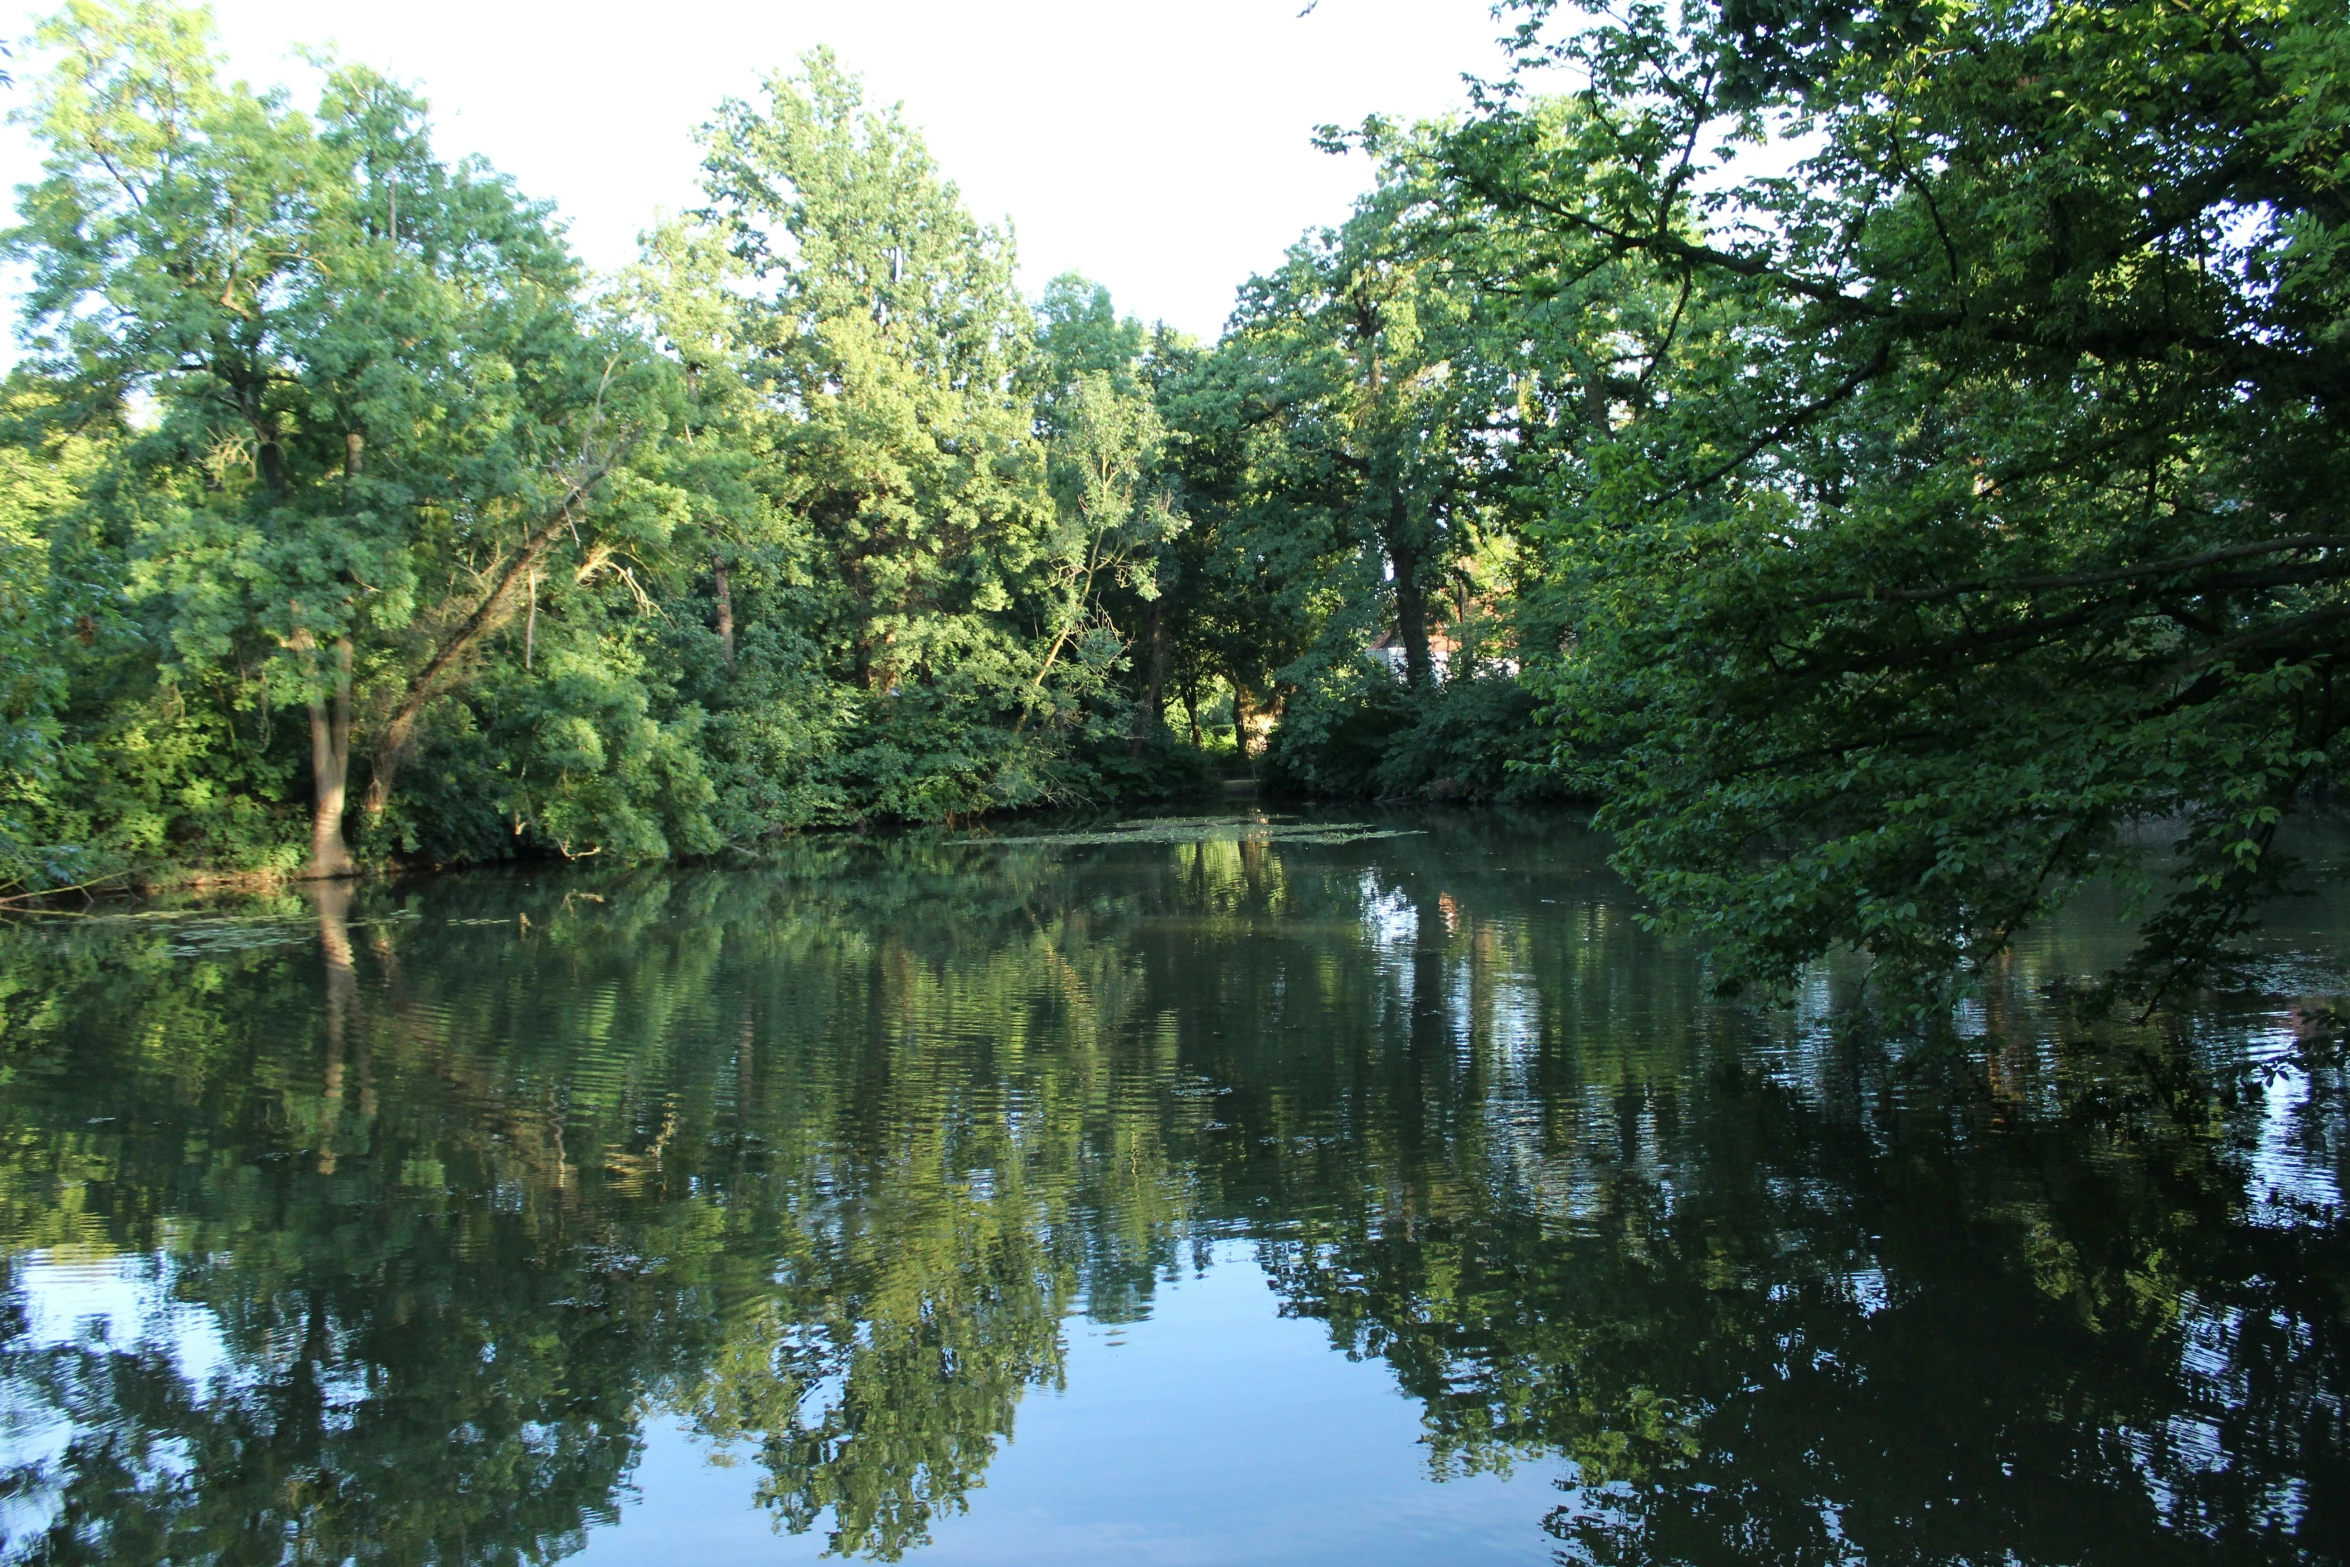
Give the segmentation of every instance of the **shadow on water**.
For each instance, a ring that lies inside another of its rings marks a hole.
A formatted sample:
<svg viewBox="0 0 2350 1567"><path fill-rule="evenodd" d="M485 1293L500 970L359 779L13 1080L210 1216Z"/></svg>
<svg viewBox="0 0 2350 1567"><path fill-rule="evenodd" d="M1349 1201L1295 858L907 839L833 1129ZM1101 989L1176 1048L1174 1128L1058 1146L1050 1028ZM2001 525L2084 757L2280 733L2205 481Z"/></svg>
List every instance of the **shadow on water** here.
<svg viewBox="0 0 2350 1567"><path fill-rule="evenodd" d="M1144 1324L1165 1281L1239 1246L1335 1350L1376 1363L1421 1414L1428 1479L1562 1459L1565 1478L1524 1520L1526 1558L1605 1562L2279 1562L2324 1558L2348 1532L2342 1082L2232 1068L2278 1047L2299 997L2170 1029L2080 1031L2039 998L2112 957L2105 913L2088 909L2020 953L1975 1053L1910 1064L1828 1026L1829 981L1788 1017L1706 1002L1700 956L1644 932L1591 836L1561 820L1475 814L1286 833L1191 821L1070 841L811 841L758 871L488 875L28 927L0 939L0 1200L7 1560L518 1563L570 1554L620 1514L651 1420L678 1419L755 1471L756 1505L844 1553L900 1558L974 1497L1027 1395L1065 1382L1068 1320ZM2277 944L2282 973L2319 974L2344 952L2345 922L2322 904Z"/></svg>

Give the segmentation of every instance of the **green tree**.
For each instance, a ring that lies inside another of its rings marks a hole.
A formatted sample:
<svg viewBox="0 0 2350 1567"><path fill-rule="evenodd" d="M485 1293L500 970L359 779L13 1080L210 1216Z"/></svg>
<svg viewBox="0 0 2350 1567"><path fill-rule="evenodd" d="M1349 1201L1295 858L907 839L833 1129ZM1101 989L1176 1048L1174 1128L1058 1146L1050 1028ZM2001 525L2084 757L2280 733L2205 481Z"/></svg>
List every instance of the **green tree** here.
<svg viewBox="0 0 2350 1567"><path fill-rule="evenodd" d="M1057 493L1056 521L1043 546L1050 639L1031 686L1039 694L1064 653L1072 653L1099 682L1126 646L1101 601L1111 585L1127 588L1147 603L1159 597L1155 560L1161 547L1182 528L1164 491L1150 488L1150 469L1162 440L1156 412L1147 393L1121 391L1108 373L1087 371L1076 382L1064 410L1065 430L1051 449Z"/></svg>
<svg viewBox="0 0 2350 1567"><path fill-rule="evenodd" d="M108 435L61 429L48 417L56 403L54 389L29 376L12 376L6 392L10 439L0 442L0 776L0 893L24 894L79 882L104 865L92 852L93 820L72 808L71 769L83 759L61 720L71 698L71 678L59 648L97 641L97 617L112 608L86 587L75 593L54 569L47 521L74 509L80 491L105 461Z"/></svg>
<svg viewBox="0 0 2350 1567"><path fill-rule="evenodd" d="M1072 272L1050 281L1037 307L1037 347L1026 376L1036 398L1038 439L1045 443L1057 517L1048 552L1057 626L1093 625L1089 664L1101 674L1087 695L1099 706L1114 697L1133 704L1126 749L1129 761L1153 750L1164 765L1163 712L1195 598L1182 592L1190 519L1180 508L1186 477L1166 421L1167 388L1197 359L1197 348L1172 330L1117 316L1107 289Z"/></svg>
<svg viewBox="0 0 2350 1567"><path fill-rule="evenodd" d="M2276 826L2336 765L2345 709L2334 694L2350 556L2331 517L2345 476L2338 185L2347 152L2340 92L2350 32L2335 9L2204 0L2170 8L1973 4L1850 15L1809 6L1654 9L1550 32L1551 6L1523 7L1524 63L1572 67L1591 83L1569 119L1505 90L1450 145L1452 188L1545 234L1562 267L1628 270L1717 312L1716 356L1666 366L1651 413L1601 445L1546 527L1562 650L1539 673L1569 755L1602 761L1623 865L1667 918L1716 942L1725 980L1779 985L1839 942L1869 950L1890 993L1932 1005L2089 876L2173 865L2127 979L2152 1000L2227 972L2227 944L2286 877ZM1777 132L1809 136L1793 174L1747 174L1735 155Z"/></svg>
<svg viewBox="0 0 2350 1567"><path fill-rule="evenodd" d="M1441 708L1439 679L1495 672L1508 643L1519 491L1540 445L1538 378L1519 261L1456 202L1433 159L1441 132L1372 122L1359 139L1376 160L1377 182L1346 223L1295 245L1282 268L1247 284L1227 338L1171 391L1187 480L1201 490L1195 511L1216 521L1192 576L1221 602L1212 633L1234 689L1278 702L1282 719L1275 772L1285 782L1335 791L1371 790L1399 735ZM1402 689L1365 651L1382 640L1398 655ZM1458 660L1439 669L1438 638Z"/></svg>
<svg viewBox="0 0 2350 1567"><path fill-rule="evenodd" d="M248 723L263 746L273 706L307 713L311 875L350 872L346 830L355 743L368 755L365 817L381 818L436 703L474 674L492 638L521 612L536 632L542 589L588 587L619 551L663 541L681 504L636 457L663 437L675 392L666 366L579 301L579 275L544 208L480 165L436 162L424 137L422 101L369 71L331 65L315 116L220 77L203 14L145 2L116 8L78 0L37 34L58 59L25 114L47 156L8 243L34 270L27 318L40 362L83 402L132 411L97 524L111 542L163 686L215 704L224 733ZM667 769L691 802L690 758ZM574 704L571 727L600 727Z"/></svg>
<svg viewBox="0 0 2350 1567"><path fill-rule="evenodd" d="M731 100L704 131L706 221L734 256L753 295L739 326L750 381L776 415L774 492L822 565L803 603L826 677L846 690L857 732L830 766L849 815L934 816L1034 798L1042 787L1008 741L1023 690L1038 673L1042 553L1052 514L1042 460L1016 380L1030 346L1031 319L1014 286L1009 239L974 222L898 111L867 109L857 82L822 50L805 58L800 76L771 76L761 105Z"/></svg>

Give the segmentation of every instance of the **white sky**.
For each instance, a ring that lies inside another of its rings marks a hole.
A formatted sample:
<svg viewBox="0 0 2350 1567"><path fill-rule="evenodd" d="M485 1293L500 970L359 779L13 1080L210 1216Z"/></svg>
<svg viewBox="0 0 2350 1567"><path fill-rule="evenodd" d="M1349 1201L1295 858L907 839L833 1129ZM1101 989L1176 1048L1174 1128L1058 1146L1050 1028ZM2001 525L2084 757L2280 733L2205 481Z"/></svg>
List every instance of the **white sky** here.
<svg viewBox="0 0 2350 1567"><path fill-rule="evenodd" d="M1070 268L1108 284L1121 311L1214 338L1246 276L1270 267L1306 228L1339 220L1369 175L1363 159L1322 156L1308 144L1316 123L1354 124L1371 112L1423 118L1461 106L1463 73L1502 74L1489 0L1325 0L1301 17L1302 0L1190 0L1182 6L1107 0L903 0L890 4L677 0L665 5L457 0L217 0L214 10L234 72L257 84L309 80L290 50L320 43L419 85L432 103L441 153L478 152L564 212L581 255L599 270L625 264L655 210L693 204L693 129L724 96L749 94L763 76L818 43L830 44L878 102L900 100L980 219L1015 223L1028 293ZM0 131L0 182L11 192L37 168L22 129ZM0 26L15 39L52 8L0 0ZM18 48L19 83L38 63Z"/></svg>

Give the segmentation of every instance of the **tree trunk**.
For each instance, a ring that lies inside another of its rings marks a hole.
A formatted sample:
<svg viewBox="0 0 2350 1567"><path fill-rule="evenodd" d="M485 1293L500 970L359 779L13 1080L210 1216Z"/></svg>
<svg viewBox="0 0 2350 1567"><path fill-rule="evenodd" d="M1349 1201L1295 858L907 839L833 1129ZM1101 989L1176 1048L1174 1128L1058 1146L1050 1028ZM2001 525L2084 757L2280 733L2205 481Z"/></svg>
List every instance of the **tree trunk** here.
<svg viewBox="0 0 2350 1567"><path fill-rule="evenodd" d="M1158 732L1162 724L1162 712L1165 696L1167 655L1163 619L1163 599L1152 599L1148 606L1146 639L1148 643L1146 691L1130 743L1130 755L1139 755L1145 740Z"/></svg>
<svg viewBox="0 0 2350 1567"><path fill-rule="evenodd" d="M338 878L353 875L356 869L343 835L349 762L352 649L348 638L339 638L333 648L334 670L331 692L314 692L308 705L311 744L314 799L311 858L305 874L312 878Z"/></svg>
<svg viewBox="0 0 2350 1567"><path fill-rule="evenodd" d="M1407 685L1414 690L1425 689L1430 683L1432 667L1425 591L1418 579L1422 558L1418 543L1410 537L1405 499L1399 490L1392 502L1386 544L1392 574L1398 636L1404 645Z"/></svg>
<svg viewBox="0 0 2350 1567"><path fill-rule="evenodd" d="M713 557L716 610L716 630L720 641L722 660L730 669L735 664L735 631L733 609L731 601L729 571L724 555Z"/></svg>
<svg viewBox="0 0 2350 1567"><path fill-rule="evenodd" d="M1404 647L1406 684L1415 690L1430 686L1433 669L1425 597L1418 585L1405 575L1406 568L1399 564L1395 592L1398 633Z"/></svg>

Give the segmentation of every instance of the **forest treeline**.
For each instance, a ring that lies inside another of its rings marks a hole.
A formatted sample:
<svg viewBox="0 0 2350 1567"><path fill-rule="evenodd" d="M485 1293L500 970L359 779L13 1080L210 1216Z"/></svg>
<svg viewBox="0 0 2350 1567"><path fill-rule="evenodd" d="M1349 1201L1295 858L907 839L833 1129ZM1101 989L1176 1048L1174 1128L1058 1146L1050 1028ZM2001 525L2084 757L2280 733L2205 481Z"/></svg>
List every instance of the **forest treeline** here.
<svg viewBox="0 0 2350 1567"><path fill-rule="evenodd" d="M47 156L7 244L32 277L0 445L0 882L17 894L175 869L343 872L362 862L711 855L802 829L1176 795L1235 760L1302 794L1600 800L1623 868L1661 916L1710 939L1722 982L1780 984L1834 944L1868 948L1892 990L1936 991L2090 876L2140 878L2155 900L2129 984L2146 995L2225 974L2229 941L2290 876L2276 830L2336 769L2350 551L2350 266L2350 22L2315 0L1885 4L1751 0L1587 14L1531 0L1502 7L1508 63L1451 122L1323 131L1374 172L1352 215L1249 281L1216 344L1144 327L1075 275L1022 298L1009 235L975 220L908 122L821 51L703 125L701 206L654 227L624 275L589 278L552 212L480 162L435 155L421 97L364 67L326 62L314 106L226 79L200 10L75 0L18 53L15 111Z"/></svg>

